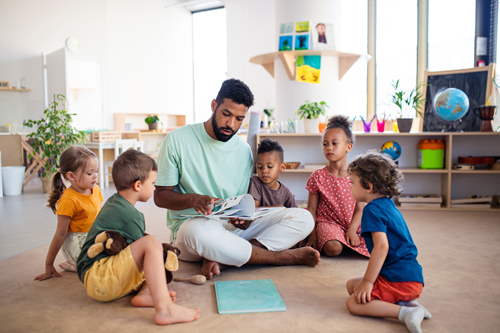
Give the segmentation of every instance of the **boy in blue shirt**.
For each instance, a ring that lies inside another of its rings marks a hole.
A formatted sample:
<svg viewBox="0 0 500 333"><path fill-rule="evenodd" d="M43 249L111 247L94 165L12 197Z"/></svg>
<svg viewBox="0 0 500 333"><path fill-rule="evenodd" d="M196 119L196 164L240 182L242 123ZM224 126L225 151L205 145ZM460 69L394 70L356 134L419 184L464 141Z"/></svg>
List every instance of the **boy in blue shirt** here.
<svg viewBox="0 0 500 333"><path fill-rule="evenodd" d="M418 252L402 215L390 198L401 193L399 184L403 176L389 156L375 152L370 151L355 159L349 165L349 171L351 178L351 189L354 199L358 202L366 202L362 217L361 228L361 234L365 239L367 247L371 255L366 272L363 278L350 279L347 283L347 290L351 296L347 301L346 305L351 314L367 316L396 318L405 323L409 331L413 333L422 332L421 325L422 320L431 318L431 314L421 305L416 300L422 292L424 281L421 267L416 259Z"/></svg>

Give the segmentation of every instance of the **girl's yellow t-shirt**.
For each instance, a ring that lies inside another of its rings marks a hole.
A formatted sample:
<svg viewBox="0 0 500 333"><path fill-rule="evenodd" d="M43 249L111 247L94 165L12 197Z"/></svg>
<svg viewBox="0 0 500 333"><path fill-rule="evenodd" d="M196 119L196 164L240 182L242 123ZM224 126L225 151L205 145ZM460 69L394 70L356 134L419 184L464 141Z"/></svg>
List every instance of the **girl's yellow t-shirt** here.
<svg viewBox="0 0 500 333"><path fill-rule="evenodd" d="M70 188L66 189L57 203L57 208L56 215L60 215L69 216L71 219L68 232L88 233L89 230L100 211L102 202L104 201L100 188L96 185L92 190L92 194L88 195L82 194Z"/></svg>

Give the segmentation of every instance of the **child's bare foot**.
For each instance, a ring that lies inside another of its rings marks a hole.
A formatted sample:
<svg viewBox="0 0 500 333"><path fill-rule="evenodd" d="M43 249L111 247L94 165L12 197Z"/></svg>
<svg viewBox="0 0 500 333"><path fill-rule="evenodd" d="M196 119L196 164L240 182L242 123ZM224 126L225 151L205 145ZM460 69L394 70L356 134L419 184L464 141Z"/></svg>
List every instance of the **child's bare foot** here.
<svg viewBox="0 0 500 333"><path fill-rule="evenodd" d="M208 259L204 259L203 262L202 271L202 275L204 275L208 280L212 279L214 275L220 275L220 272L229 267L226 265L220 264L214 261L209 261Z"/></svg>
<svg viewBox="0 0 500 333"><path fill-rule="evenodd" d="M149 289L145 283L137 295L132 298L131 303L134 307L154 307L154 302ZM174 291L169 291L169 292L172 302L176 303L176 292Z"/></svg>
<svg viewBox="0 0 500 333"><path fill-rule="evenodd" d="M170 304L165 310L161 310L157 309L155 312L155 323L158 325L165 325L177 323L190 322L194 321L200 318L199 308L193 309L189 309L185 307L174 304Z"/></svg>

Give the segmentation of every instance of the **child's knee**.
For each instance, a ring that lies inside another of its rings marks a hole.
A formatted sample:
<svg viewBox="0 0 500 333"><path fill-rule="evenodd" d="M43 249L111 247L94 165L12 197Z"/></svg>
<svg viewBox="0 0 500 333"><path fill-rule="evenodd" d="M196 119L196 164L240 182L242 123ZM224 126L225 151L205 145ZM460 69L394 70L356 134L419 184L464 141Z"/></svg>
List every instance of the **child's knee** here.
<svg viewBox="0 0 500 333"><path fill-rule="evenodd" d="M326 256L332 257L337 256L341 254L343 249L343 245L339 242L334 240L330 241L328 241L323 247L323 251Z"/></svg>
<svg viewBox="0 0 500 333"><path fill-rule="evenodd" d="M347 306L349 312L353 315L359 315L358 308L358 303L357 305L355 298L354 300L354 296L350 296L346 302L346 306Z"/></svg>

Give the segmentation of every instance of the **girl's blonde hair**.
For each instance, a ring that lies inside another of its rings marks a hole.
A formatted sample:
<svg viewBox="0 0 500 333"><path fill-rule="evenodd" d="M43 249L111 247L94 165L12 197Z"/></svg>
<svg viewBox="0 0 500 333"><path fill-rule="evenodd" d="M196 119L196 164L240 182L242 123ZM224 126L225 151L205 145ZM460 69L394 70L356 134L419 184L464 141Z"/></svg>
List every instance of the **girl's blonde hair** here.
<svg viewBox="0 0 500 333"><path fill-rule="evenodd" d="M59 156L59 171L56 172L52 178L51 183L51 191L48 195L48 202L47 207L51 208L54 213L56 213L56 204L61 197L66 187L63 181L63 178L67 180L66 176L68 172L75 172L85 167L90 159L91 158L97 159L97 155L87 148L82 146L70 146Z"/></svg>

